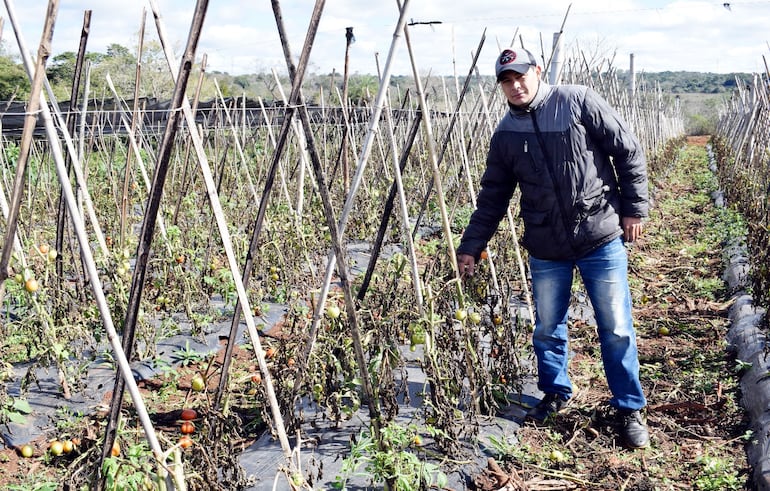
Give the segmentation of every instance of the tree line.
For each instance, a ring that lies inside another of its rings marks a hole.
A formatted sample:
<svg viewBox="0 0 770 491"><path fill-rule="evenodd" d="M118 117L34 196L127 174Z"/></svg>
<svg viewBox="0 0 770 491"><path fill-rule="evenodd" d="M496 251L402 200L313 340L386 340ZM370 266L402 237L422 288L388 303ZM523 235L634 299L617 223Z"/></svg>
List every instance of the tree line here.
<svg viewBox="0 0 770 491"><path fill-rule="evenodd" d="M138 61L141 61L139 96L161 99L170 97L173 86L159 42L145 43L141 60L128 48L116 43L109 45L105 52L89 52L86 56L86 66L89 71L89 93L92 98L112 98L113 94L107 82L108 74L119 96L125 98L133 97ZM731 73L725 74L677 71L639 73L637 80L660 88L664 93L679 94L720 94L732 92L740 79L749 84L754 76L746 73ZM214 71L206 73L208 82L201 89L201 99L212 99L217 95L280 100L279 84L289 87L286 75L277 76L269 72L233 75L225 72ZM29 97L30 83L23 66L17 56L11 56L4 48L0 52L0 101L25 100ZM76 52L68 51L49 58L46 70L53 92L59 101L68 100L76 64ZM319 103L320 93L325 92L326 104L337 104L343 75L336 73L311 73L306 77L307 99L311 102ZM349 101L355 105L361 105L371 101L378 89L377 76L369 74L352 74L348 82ZM393 76L391 85L407 88L413 85L412 76ZM627 82L630 76L628 71L618 70L618 80ZM196 71L204 68L198 65Z"/></svg>

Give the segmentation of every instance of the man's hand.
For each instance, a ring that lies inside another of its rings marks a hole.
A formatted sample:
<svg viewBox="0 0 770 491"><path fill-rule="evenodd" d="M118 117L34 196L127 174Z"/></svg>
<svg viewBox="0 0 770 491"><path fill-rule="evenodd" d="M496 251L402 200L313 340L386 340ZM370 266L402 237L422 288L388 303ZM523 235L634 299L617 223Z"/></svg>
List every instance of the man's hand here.
<svg viewBox="0 0 770 491"><path fill-rule="evenodd" d="M624 238L626 242L633 242L641 236L643 230L642 219L638 217L622 217L622 225L624 234Z"/></svg>
<svg viewBox="0 0 770 491"><path fill-rule="evenodd" d="M472 255L464 254L457 254L457 260L459 271L461 278L466 277L473 277L475 270L475 259Z"/></svg>

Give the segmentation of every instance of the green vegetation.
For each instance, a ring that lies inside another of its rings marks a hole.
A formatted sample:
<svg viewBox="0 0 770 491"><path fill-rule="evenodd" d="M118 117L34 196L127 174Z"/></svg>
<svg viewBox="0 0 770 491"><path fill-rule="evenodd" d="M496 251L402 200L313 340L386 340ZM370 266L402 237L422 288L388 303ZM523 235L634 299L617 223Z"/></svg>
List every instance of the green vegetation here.
<svg viewBox="0 0 770 491"><path fill-rule="evenodd" d="M394 422L382 429L383 438L388 444L386 448L381 449L377 448L377 440L366 432L351 449L350 455L345 459L341 472L334 484L335 489L346 491L347 478L354 475L360 475L371 479L372 483L388 483L387 489L405 490L429 489L435 487L442 489L446 486L447 478L437 465L420 458L418 454L423 441L416 425L402 426Z"/></svg>
<svg viewBox="0 0 770 491"><path fill-rule="evenodd" d="M666 71L662 72L644 72L637 75L637 83L647 84L651 87L659 87L665 93L679 94L692 93L715 94L732 92L742 80L745 83L753 79L753 74L745 73L730 73L724 74L681 71ZM617 78L622 81L627 81L630 75L628 71L620 70Z"/></svg>

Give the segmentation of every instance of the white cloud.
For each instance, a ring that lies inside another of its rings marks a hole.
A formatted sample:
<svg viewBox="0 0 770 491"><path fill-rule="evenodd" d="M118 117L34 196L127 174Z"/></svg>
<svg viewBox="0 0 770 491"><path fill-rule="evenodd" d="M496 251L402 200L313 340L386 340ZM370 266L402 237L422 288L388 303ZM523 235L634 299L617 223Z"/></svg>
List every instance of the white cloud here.
<svg viewBox="0 0 770 491"><path fill-rule="evenodd" d="M765 25L770 25L770 1L733 1L728 11L720 1L614 0L526 0L522 1L484 0L477 2L438 0L410 0L406 19L416 22L441 21L437 25L416 24L409 31L420 72L451 74L455 68L460 75L467 72L472 54L486 28L486 42L478 64L482 74L490 74L498 48L508 46L515 33L538 55L542 44L549 53L553 34L559 29L570 5L563 38L566 47L616 54L615 65L625 69L629 55L634 52L636 69L650 72L668 70L714 71L764 71L762 56L768 51ZM208 55L209 69L238 74L273 68L285 71L283 55L270 2L247 0L220 0L209 4L197 56ZM382 68L386 60L398 16L396 2L365 2L361 0L327 0L311 56L311 69L323 73L344 70L345 28L352 25L356 39L350 50L350 68L353 73L376 73L375 52ZM109 44L119 43L134 51L143 7L147 8L146 39L158 39L149 2L117 0L61 0L53 44L54 54L77 50L84 10L93 10L88 50L103 52ZM191 0L156 0L172 44L178 51L186 42L195 2ZM296 60L303 45L313 5L309 0L284 0L280 3L292 53ZM28 46L34 51L38 43L47 1L31 0L16 8ZM402 39L392 73L407 75L412 73L406 47ZM9 51L17 52L10 23L6 23L2 37Z"/></svg>

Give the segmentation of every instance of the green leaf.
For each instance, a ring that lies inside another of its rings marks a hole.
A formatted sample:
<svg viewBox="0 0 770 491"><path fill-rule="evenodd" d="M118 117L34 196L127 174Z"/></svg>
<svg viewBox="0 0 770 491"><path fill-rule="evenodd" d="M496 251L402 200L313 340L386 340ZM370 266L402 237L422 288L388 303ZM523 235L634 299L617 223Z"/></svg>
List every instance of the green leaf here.
<svg viewBox="0 0 770 491"><path fill-rule="evenodd" d="M12 408L17 411L26 414L32 413L32 409L28 402L24 399L15 399Z"/></svg>
<svg viewBox="0 0 770 491"><path fill-rule="evenodd" d="M17 412L16 412L11 411L7 413L10 421L17 424L22 424L20 425L26 424L27 420L25 416L24 415Z"/></svg>

